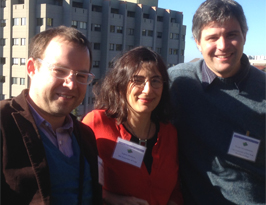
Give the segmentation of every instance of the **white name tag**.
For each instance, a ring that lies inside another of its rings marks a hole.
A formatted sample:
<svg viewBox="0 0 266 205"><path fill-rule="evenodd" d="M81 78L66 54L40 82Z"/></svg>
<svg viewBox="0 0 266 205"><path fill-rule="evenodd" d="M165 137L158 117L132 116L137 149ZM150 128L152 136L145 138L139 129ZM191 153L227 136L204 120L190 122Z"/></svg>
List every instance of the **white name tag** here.
<svg viewBox="0 0 266 205"><path fill-rule="evenodd" d="M255 162L259 147L260 143L260 140L249 137L245 135L242 135L237 133L233 133L233 134L230 146L228 152L228 154L241 158Z"/></svg>
<svg viewBox="0 0 266 205"><path fill-rule="evenodd" d="M144 156L146 149L146 147L142 146L132 142L125 140L121 139L123 138L118 137L116 146L113 154L113 158L138 167L142 167L141 166Z"/></svg>
<svg viewBox="0 0 266 205"><path fill-rule="evenodd" d="M98 156L98 179L99 185L100 183L103 187L104 183L104 164L101 158Z"/></svg>

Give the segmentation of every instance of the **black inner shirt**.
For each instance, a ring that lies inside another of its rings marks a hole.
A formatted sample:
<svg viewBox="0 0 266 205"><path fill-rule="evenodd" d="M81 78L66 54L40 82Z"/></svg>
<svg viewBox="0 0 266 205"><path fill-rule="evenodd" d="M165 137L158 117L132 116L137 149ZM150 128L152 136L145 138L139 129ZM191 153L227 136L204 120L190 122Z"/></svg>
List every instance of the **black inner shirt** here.
<svg viewBox="0 0 266 205"><path fill-rule="evenodd" d="M153 137L147 140L147 148L144 157L143 161L149 174L151 173L151 169L153 161L152 152L153 147L157 141L157 137L159 130L159 123L155 123L156 127L156 131ZM126 129L132 136L130 140L132 142L139 144L139 138L138 138L131 133L128 129Z"/></svg>

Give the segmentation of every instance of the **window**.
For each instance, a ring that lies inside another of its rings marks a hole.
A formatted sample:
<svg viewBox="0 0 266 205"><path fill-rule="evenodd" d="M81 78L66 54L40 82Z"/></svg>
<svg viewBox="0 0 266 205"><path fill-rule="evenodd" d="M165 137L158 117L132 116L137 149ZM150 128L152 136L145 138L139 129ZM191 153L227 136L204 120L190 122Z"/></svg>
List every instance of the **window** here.
<svg viewBox="0 0 266 205"><path fill-rule="evenodd" d="M5 27L6 25L6 20L5 19L1 19L0 21L0 25L1 27Z"/></svg>
<svg viewBox="0 0 266 205"><path fill-rule="evenodd" d="M54 5L62 6L63 4L63 0L54 0Z"/></svg>
<svg viewBox="0 0 266 205"><path fill-rule="evenodd" d="M42 26L43 24L43 18L37 18L37 26Z"/></svg>
<svg viewBox="0 0 266 205"><path fill-rule="evenodd" d="M114 44L110 43L110 45L109 50L113 51L114 49Z"/></svg>
<svg viewBox="0 0 266 205"><path fill-rule="evenodd" d="M184 56L184 50L181 50L181 56Z"/></svg>
<svg viewBox="0 0 266 205"><path fill-rule="evenodd" d="M152 30L148 30L148 36L153 36L153 31Z"/></svg>
<svg viewBox="0 0 266 205"><path fill-rule="evenodd" d="M100 50L100 43L94 43L94 50Z"/></svg>
<svg viewBox="0 0 266 205"><path fill-rule="evenodd" d="M74 20L72 20L71 25L71 27L77 28L78 22Z"/></svg>
<svg viewBox="0 0 266 205"><path fill-rule="evenodd" d="M47 26L53 26L53 18L47 18Z"/></svg>
<svg viewBox="0 0 266 205"><path fill-rule="evenodd" d="M157 32L157 38L162 38L162 32Z"/></svg>
<svg viewBox="0 0 266 205"><path fill-rule="evenodd" d="M119 14L119 9L113 8L111 8L111 13L118 14Z"/></svg>
<svg viewBox="0 0 266 205"><path fill-rule="evenodd" d="M161 48L156 48L156 52L159 54L161 54Z"/></svg>
<svg viewBox="0 0 266 205"><path fill-rule="evenodd" d="M81 8L83 8L83 3L73 1L72 3L72 7Z"/></svg>
<svg viewBox="0 0 266 205"><path fill-rule="evenodd" d="M100 62L101 61L93 61L93 68L99 68Z"/></svg>
<svg viewBox="0 0 266 205"><path fill-rule="evenodd" d="M0 76L0 83L5 83L5 76Z"/></svg>
<svg viewBox="0 0 266 205"><path fill-rule="evenodd" d="M169 48L169 55L172 55L173 51L173 49Z"/></svg>
<svg viewBox="0 0 266 205"><path fill-rule="evenodd" d="M170 39L173 39L173 33L170 33Z"/></svg>
<svg viewBox="0 0 266 205"><path fill-rule="evenodd" d="M169 55L177 55L178 53L178 49L176 49L170 48L169 51Z"/></svg>
<svg viewBox="0 0 266 205"><path fill-rule="evenodd" d="M13 25L19 25L20 18L14 18L13 21Z"/></svg>
<svg viewBox="0 0 266 205"><path fill-rule="evenodd" d="M123 33L123 27L119 26L117 26L117 33Z"/></svg>
<svg viewBox="0 0 266 205"><path fill-rule="evenodd" d="M170 39L175 39L176 41L179 37L179 34L175 33L170 33Z"/></svg>
<svg viewBox="0 0 266 205"><path fill-rule="evenodd" d="M20 85L25 85L25 78L20 78Z"/></svg>
<svg viewBox="0 0 266 205"><path fill-rule="evenodd" d="M20 61L20 65L25 65L26 63L26 59L25 58L21 58Z"/></svg>
<svg viewBox="0 0 266 205"><path fill-rule="evenodd" d="M115 26L114 25L110 25L110 32L113 33L115 32Z"/></svg>
<svg viewBox="0 0 266 205"><path fill-rule="evenodd" d="M122 44L116 44L116 51L122 51Z"/></svg>
<svg viewBox="0 0 266 205"><path fill-rule="evenodd" d="M185 41L185 35L182 35L182 40Z"/></svg>
<svg viewBox="0 0 266 205"><path fill-rule="evenodd" d="M163 16L157 16L157 21L162 22L163 22Z"/></svg>
<svg viewBox="0 0 266 205"><path fill-rule="evenodd" d="M146 36L146 30L144 30L146 29L142 30L142 36Z"/></svg>
<svg viewBox="0 0 266 205"><path fill-rule="evenodd" d="M21 18L21 25L26 25L26 18Z"/></svg>
<svg viewBox="0 0 266 205"><path fill-rule="evenodd" d="M176 19L175 18L171 18L171 23L176 23Z"/></svg>
<svg viewBox="0 0 266 205"><path fill-rule="evenodd" d="M86 22L80 22L80 29L86 29L87 27L87 26Z"/></svg>
<svg viewBox="0 0 266 205"><path fill-rule="evenodd" d="M22 46L26 45L26 38L21 38L21 44Z"/></svg>
<svg viewBox="0 0 266 205"><path fill-rule="evenodd" d="M13 45L19 45L19 38L13 38Z"/></svg>
<svg viewBox="0 0 266 205"><path fill-rule="evenodd" d="M6 39L2 38L0 40L0 46L5 46L6 42Z"/></svg>
<svg viewBox="0 0 266 205"><path fill-rule="evenodd" d="M143 17L143 18L148 19L149 19L149 14L145 14L144 12Z"/></svg>
<svg viewBox="0 0 266 205"><path fill-rule="evenodd" d="M102 6L92 5L92 11L98 12L102 12Z"/></svg>
<svg viewBox="0 0 266 205"><path fill-rule="evenodd" d="M16 77L12 77L12 84L17 84L17 78Z"/></svg>
<svg viewBox="0 0 266 205"><path fill-rule="evenodd" d="M5 64L5 58L4 57L0 57L0 64Z"/></svg>
<svg viewBox="0 0 266 205"><path fill-rule="evenodd" d="M134 35L134 29L130 28L128 28L128 35Z"/></svg>
<svg viewBox="0 0 266 205"><path fill-rule="evenodd" d="M2 1L1 2L1 6L2 8L6 7L6 1L4 0Z"/></svg>
<svg viewBox="0 0 266 205"><path fill-rule="evenodd" d="M99 24L94 24L94 31L99 31L100 33L101 29L101 25Z"/></svg>
<svg viewBox="0 0 266 205"><path fill-rule="evenodd" d="M18 65L19 63L19 58L12 58L12 65Z"/></svg>
<svg viewBox="0 0 266 205"><path fill-rule="evenodd" d="M131 11L128 11L127 14L128 17L135 17L135 12Z"/></svg>

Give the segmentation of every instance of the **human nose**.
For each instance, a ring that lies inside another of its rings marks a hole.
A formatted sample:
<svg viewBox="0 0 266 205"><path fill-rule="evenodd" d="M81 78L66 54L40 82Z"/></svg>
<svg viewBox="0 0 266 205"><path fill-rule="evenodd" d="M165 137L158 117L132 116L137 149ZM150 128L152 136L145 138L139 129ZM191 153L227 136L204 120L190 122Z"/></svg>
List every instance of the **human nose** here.
<svg viewBox="0 0 266 205"><path fill-rule="evenodd" d="M218 39L217 46L217 48L220 50L225 50L227 47L228 43L226 39L227 38L221 37Z"/></svg>
<svg viewBox="0 0 266 205"><path fill-rule="evenodd" d="M148 93L150 91L151 87L150 81L145 81L143 84L143 91L142 92Z"/></svg>
<svg viewBox="0 0 266 205"><path fill-rule="evenodd" d="M71 90L77 87L77 83L75 77L76 75L74 73L70 72L70 74L66 77L64 82L64 86L69 87Z"/></svg>

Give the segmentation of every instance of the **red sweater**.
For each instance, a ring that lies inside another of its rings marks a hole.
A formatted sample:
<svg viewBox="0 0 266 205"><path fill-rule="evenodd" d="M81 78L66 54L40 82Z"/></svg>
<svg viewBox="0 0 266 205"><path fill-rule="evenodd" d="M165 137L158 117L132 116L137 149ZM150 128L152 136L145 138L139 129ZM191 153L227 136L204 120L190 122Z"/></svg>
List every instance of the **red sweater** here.
<svg viewBox="0 0 266 205"><path fill-rule="evenodd" d="M175 128L170 124L166 124L160 123L160 128L158 134L157 141L153 148L152 153L153 160L151 174L149 174L143 161L140 169L134 166L112 158L118 136L126 140L130 140L131 136L123 126L122 124L117 125L115 119L109 118L105 115L104 110L94 110L86 115L82 122L91 127L95 134L99 155L102 159L104 164L104 184L103 188L113 193L128 196L132 196L146 200L147 200L150 205L166 205L170 199L177 203L181 203L182 199L181 194L179 189L178 176L177 147L177 133Z"/></svg>

